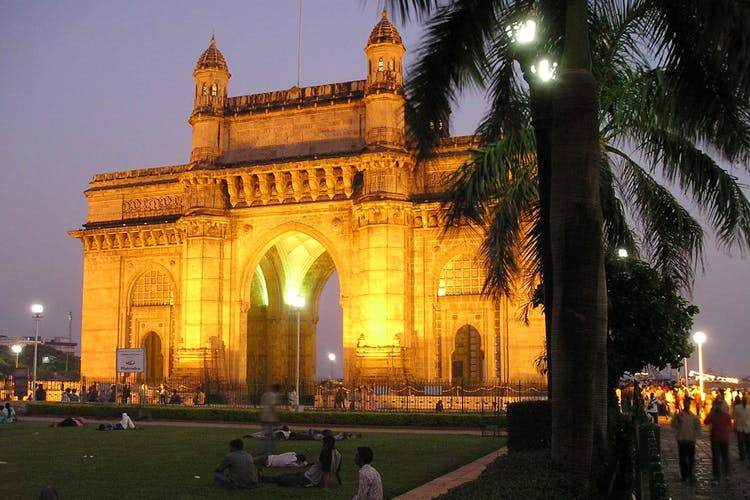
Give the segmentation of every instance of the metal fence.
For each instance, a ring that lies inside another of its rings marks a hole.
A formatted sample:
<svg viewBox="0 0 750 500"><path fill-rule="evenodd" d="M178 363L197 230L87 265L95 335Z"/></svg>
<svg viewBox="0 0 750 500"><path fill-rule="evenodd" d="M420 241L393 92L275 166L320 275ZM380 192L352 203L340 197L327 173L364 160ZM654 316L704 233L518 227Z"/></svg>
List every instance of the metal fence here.
<svg viewBox="0 0 750 500"><path fill-rule="evenodd" d="M349 410L427 412L437 411L452 412L504 412L510 402L547 399L547 385L545 379L488 382L483 384L453 384L443 381L398 381L388 380L372 381L368 384L344 384L337 380L326 379L301 385L299 402L308 410ZM114 378L84 378L75 381L37 380L45 388L47 401L61 401L66 388L73 390L82 402L97 403L144 404L171 404L192 405L197 404L239 406L257 406L263 393L269 390L269 385L257 382L240 385L203 379L180 378L155 385ZM4 399L16 399L12 377L0 382L0 396ZM289 404L289 394L294 384L280 383L282 404ZM31 395L30 382L24 394Z"/></svg>

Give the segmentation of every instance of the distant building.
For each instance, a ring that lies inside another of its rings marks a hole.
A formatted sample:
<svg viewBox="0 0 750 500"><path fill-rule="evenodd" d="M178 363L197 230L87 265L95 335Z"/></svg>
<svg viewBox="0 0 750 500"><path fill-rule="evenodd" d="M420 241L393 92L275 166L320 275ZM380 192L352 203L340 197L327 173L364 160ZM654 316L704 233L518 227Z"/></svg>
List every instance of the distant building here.
<svg viewBox="0 0 750 500"><path fill-rule="evenodd" d="M111 377L115 370L116 348L144 348L146 355L146 380L151 383L195 375L242 384L294 383L298 355L302 383L314 381L320 294L332 273L338 273L343 313L343 379L348 384L392 379L471 384L537 376L533 359L544 349L544 322L540 313L532 314L529 326L517 319L518 305L506 299L495 301L481 295L485 273L479 250L484 234L465 226L446 233L439 201L446 189L446 179L467 159L472 137L448 137L447 124L436 124L436 133L443 136L435 155L421 160L409 145L404 115L403 60L405 49L400 35L384 11L363 48L366 79L232 97L228 97L229 67L213 36L194 68L194 104L189 119L193 136L189 164L96 174L85 192L89 211L83 228L69 232L83 245L82 376ZM298 310L290 305L298 295L306 304Z"/></svg>
<svg viewBox="0 0 750 500"><path fill-rule="evenodd" d="M66 337L56 337L52 340L39 337L39 345L47 345L60 351L75 354L75 350L79 343L74 342ZM9 346L16 344L25 345L29 344L33 346L34 340L34 336L22 337L11 337L3 335L0 335L0 345Z"/></svg>

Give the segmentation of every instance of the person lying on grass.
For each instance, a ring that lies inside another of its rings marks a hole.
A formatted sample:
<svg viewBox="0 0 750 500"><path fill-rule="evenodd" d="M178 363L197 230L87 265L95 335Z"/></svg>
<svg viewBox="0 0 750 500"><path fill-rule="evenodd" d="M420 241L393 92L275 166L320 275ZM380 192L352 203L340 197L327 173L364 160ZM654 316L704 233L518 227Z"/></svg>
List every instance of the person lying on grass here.
<svg viewBox="0 0 750 500"><path fill-rule="evenodd" d="M286 473L274 476L261 476L261 482L274 483L283 486L300 486L309 487L318 486L328 490L331 473L335 474L340 485L341 481L339 473L341 465L341 453L335 447L335 439L331 436L325 436L323 439L320 453L318 459L307 470L300 472L294 472Z"/></svg>
<svg viewBox="0 0 750 500"><path fill-rule="evenodd" d="M257 467L303 467L308 466L305 455L304 455L291 451L286 453L276 454L264 454L254 457L254 462Z"/></svg>
<svg viewBox="0 0 750 500"><path fill-rule="evenodd" d="M132 420L127 414L128 413L123 412L120 421L114 424L100 424L96 430L119 430L136 429L135 425Z"/></svg>

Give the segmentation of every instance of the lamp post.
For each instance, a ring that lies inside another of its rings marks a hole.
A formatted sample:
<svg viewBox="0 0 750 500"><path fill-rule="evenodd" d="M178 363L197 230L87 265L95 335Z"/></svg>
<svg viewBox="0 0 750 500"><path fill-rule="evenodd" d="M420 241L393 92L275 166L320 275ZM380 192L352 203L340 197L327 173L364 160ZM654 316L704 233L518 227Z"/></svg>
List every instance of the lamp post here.
<svg viewBox="0 0 750 500"><path fill-rule="evenodd" d="M336 357L337 356L333 353L328 353L328 358L331 363L330 368L330 379L333 380L333 368L335 363Z"/></svg>
<svg viewBox="0 0 750 500"><path fill-rule="evenodd" d="M702 347L703 344L706 340L706 336L704 332L700 331L696 331L693 336L693 340L698 346L699 373L699 386L701 398L701 401L703 401L704 393L704 377L703 370Z"/></svg>
<svg viewBox="0 0 750 500"><path fill-rule="evenodd" d="M33 368L33 379L32 396L34 401L36 401L37 375L37 353L38 347L39 325L44 308L42 304L35 304L31 306L32 318L34 319L35 327L34 353Z"/></svg>
<svg viewBox="0 0 750 500"><path fill-rule="evenodd" d="M12 352L16 354L16 360L15 367L18 368L19 366L19 355L23 348L22 346L18 344L14 344L11 348Z"/></svg>
<svg viewBox="0 0 750 500"><path fill-rule="evenodd" d="M551 152L552 88L551 82L555 77L555 69L557 64L541 57L544 45L539 43L539 39L545 39L545 31L542 26L537 26L537 12L533 9L528 14L528 18L511 24L505 28L511 49L511 56L519 63L523 78L529 88L531 120L536 141L537 173L539 187L540 213L540 227L544 228L541 233L541 253L542 274L544 278L544 305L551 308L554 293L552 279L552 256L550 248L550 220L551 170L552 156ZM547 351L547 379L551 381L555 370L550 356L552 340L551 335L551 314L545 316L545 344ZM548 383L548 398L551 390Z"/></svg>
<svg viewBox="0 0 750 500"><path fill-rule="evenodd" d="M296 380L295 389L297 393L298 402L302 399L299 386L300 376L300 319L301 309L305 306L305 301L304 297L298 295L292 299L292 307L295 309L296 315ZM300 407L300 404L298 403L297 411Z"/></svg>

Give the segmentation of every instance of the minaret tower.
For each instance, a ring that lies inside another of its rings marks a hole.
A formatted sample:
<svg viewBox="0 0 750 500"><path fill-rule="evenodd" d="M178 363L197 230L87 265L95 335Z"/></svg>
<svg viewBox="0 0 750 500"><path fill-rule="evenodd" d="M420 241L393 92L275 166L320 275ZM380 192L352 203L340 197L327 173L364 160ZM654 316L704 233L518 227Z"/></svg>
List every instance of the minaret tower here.
<svg viewBox="0 0 750 500"><path fill-rule="evenodd" d="M224 136L222 122L227 96L228 81L231 76L226 62L222 54L216 46L216 40L212 35L209 47L205 50L198 60L193 74L195 83L194 107L188 123L192 126L192 136L191 163L212 163L221 155Z"/></svg>
<svg viewBox="0 0 750 500"><path fill-rule="evenodd" d="M366 114L365 131L365 141L368 147L379 146L403 148L405 143L404 128L403 56L405 51L400 34L388 19L386 10L383 10L381 19L371 32L367 45L364 50L367 56L368 68L365 95Z"/></svg>

